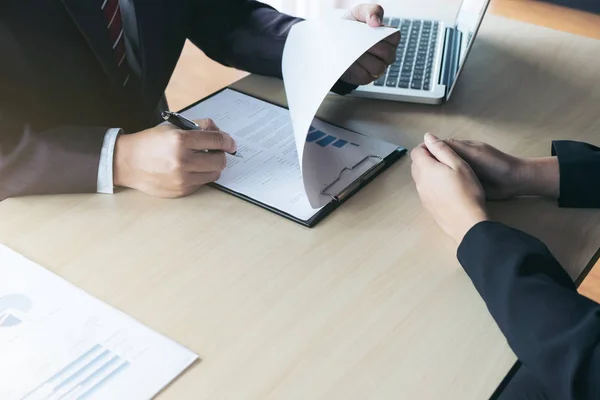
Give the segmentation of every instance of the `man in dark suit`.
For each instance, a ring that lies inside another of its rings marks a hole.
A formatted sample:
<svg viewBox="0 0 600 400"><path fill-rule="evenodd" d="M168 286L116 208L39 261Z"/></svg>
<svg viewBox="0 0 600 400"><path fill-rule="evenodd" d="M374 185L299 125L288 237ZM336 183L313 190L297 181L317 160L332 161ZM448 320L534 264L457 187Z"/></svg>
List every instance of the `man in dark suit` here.
<svg viewBox="0 0 600 400"><path fill-rule="evenodd" d="M600 399L600 305L578 294L575 285L543 243L529 235L488 219L484 199L504 199L521 195L536 195L556 198L562 207L600 207L600 148L586 144L566 141L553 142L553 157L522 159L510 156L486 144L455 140L442 141L428 133L424 144L412 151L412 173L423 203L441 227L459 244L458 259L476 287L522 365L516 377L500 395L500 399Z"/></svg>
<svg viewBox="0 0 600 400"><path fill-rule="evenodd" d="M163 95L186 40L190 39L210 57L226 65L263 75L281 77L281 61L284 44L290 28L300 20L280 13L265 4L250 0L107 0L18 1L4 1L0 7L0 177L0 201L8 197L52 193L93 192L112 193L114 185L134 188L156 196L177 197L192 193L202 185L216 180L225 165L224 151L235 151L235 142L209 120L199 121L204 131L180 132L170 126L154 127L160 122L159 113L167 108ZM395 48L399 41L399 34L376 45L348 70L333 90L342 94L377 78L395 58ZM382 8L375 5L356 6L347 17L379 27L383 16ZM217 150L210 153L193 150Z"/></svg>

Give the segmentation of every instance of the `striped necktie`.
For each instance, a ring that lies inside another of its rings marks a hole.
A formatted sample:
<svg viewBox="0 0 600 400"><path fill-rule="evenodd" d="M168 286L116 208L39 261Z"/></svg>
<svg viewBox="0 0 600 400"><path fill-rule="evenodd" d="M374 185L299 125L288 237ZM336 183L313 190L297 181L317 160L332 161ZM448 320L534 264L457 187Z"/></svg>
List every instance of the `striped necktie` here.
<svg viewBox="0 0 600 400"><path fill-rule="evenodd" d="M117 64L123 75L123 87L126 87L131 77L131 72L127 63L126 47L122 21L121 12L119 4L119 0L103 0L101 8L106 20L106 24L112 46L116 59Z"/></svg>

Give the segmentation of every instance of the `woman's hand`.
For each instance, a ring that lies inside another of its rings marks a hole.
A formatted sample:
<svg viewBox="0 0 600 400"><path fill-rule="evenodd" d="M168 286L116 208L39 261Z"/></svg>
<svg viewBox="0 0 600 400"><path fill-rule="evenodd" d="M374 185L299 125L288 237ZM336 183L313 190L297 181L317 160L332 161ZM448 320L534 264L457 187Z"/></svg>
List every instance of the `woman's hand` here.
<svg viewBox="0 0 600 400"><path fill-rule="evenodd" d="M483 188L474 172L468 164L454 152L450 146L432 134L425 134L425 143L413 150L411 154L412 162L412 174L423 205L431 214L440 227L459 244L467 232L475 225L480 222L488 219L485 208L485 194Z"/></svg>

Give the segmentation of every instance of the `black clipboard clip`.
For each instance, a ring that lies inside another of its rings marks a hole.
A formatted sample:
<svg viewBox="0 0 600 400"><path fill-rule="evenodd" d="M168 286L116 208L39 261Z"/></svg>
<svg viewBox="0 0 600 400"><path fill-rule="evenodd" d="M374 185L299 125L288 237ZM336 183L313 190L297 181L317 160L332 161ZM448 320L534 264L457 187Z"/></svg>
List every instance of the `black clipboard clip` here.
<svg viewBox="0 0 600 400"><path fill-rule="evenodd" d="M379 172L385 165L384 158L377 155L368 155L353 166L351 167L346 167L341 170L337 178L325 188L321 191L321 195L328 196L334 200L339 202L343 201L356 190L360 188L363 182L368 181L371 177ZM375 160L378 162L339 193L335 195L327 192L342 180L344 173L350 173L370 160Z"/></svg>

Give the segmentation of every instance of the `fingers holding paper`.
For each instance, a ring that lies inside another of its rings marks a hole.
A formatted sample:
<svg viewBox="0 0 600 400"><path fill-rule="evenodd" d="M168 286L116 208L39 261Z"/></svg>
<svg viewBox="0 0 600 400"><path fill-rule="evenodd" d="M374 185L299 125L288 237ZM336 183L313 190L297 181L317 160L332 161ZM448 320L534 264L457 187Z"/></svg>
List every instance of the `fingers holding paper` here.
<svg viewBox="0 0 600 400"><path fill-rule="evenodd" d="M366 23L372 27L380 27L383 23L384 11L383 7L377 4L363 4L354 7L348 11L345 17L347 19Z"/></svg>
<svg viewBox="0 0 600 400"><path fill-rule="evenodd" d="M396 32L375 45L350 67L341 78L344 82L356 85L365 85L370 83L382 76L390 65L396 60L396 50L400 41L400 32ZM365 23L374 28L383 26L384 9L380 5L372 4L363 4L355 7L349 11L345 18L351 20Z"/></svg>

